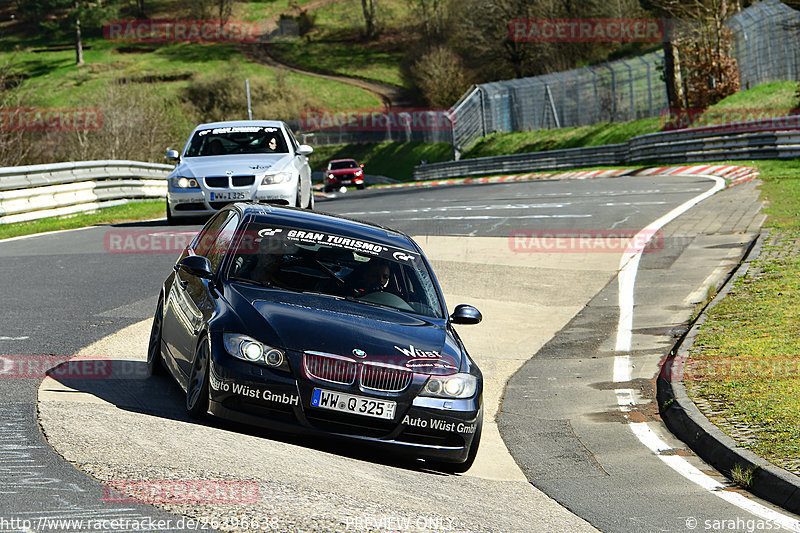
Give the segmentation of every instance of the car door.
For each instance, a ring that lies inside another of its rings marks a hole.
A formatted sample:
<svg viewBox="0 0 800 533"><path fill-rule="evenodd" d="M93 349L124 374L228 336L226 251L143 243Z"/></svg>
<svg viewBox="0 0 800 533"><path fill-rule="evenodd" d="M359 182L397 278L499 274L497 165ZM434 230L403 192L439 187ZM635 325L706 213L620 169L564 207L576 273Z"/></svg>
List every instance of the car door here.
<svg viewBox="0 0 800 533"><path fill-rule="evenodd" d="M187 377L191 367L198 338L203 330L203 326L216 309L216 303L212 281L203 279L178 269L171 285L164 318L165 324L163 337L182 375ZM223 210L211 220L195 239L189 249L187 254L207 257L212 265L212 271L217 271L240 218L234 210Z"/></svg>

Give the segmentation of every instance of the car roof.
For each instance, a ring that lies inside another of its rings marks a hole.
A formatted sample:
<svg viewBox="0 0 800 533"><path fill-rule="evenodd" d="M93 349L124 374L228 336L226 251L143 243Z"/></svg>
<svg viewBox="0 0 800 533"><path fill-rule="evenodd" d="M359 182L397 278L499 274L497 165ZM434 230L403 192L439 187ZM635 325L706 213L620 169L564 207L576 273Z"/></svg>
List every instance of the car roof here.
<svg viewBox="0 0 800 533"><path fill-rule="evenodd" d="M245 216L253 216L259 222L263 222L312 230L323 233L335 233L339 235L361 239L396 248L419 252L412 239L405 233L373 223L332 214L328 214L291 207L287 207L265 204L239 202L233 205Z"/></svg>
<svg viewBox="0 0 800 533"><path fill-rule="evenodd" d="M235 121L230 121L207 123L199 124L194 130L213 128L232 127L254 126L277 127L284 127L285 123L281 121L269 120L239 120Z"/></svg>
<svg viewBox="0 0 800 533"><path fill-rule="evenodd" d="M338 159L330 160L329 163L342 162L349 162L351 161L356 162L356 160L352 158L347 158L343 159Z"/></svg>

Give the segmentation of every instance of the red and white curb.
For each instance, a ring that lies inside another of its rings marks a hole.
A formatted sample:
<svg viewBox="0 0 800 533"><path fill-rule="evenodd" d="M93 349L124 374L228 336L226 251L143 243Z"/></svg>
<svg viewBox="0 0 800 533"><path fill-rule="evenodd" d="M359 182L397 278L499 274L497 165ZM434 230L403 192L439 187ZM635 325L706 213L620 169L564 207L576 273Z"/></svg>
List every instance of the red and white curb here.
<svg viewBox="0 0 800 533"><path fill-rule="evenodd" d="M614 169L575 171L552 173L545 172L503 175L473 178L458 178L419 182L412 182L378 186L373 188L382 189L432 187L459 185L515 182L540 180L545 179L559 180L566 179L585 179L609 177L662 175L699 175L714 176L724 178L729 185L733 185L749 181L760 176L757 168L732 165L701 165L699 166L659 167L639 169Z"/></svg>

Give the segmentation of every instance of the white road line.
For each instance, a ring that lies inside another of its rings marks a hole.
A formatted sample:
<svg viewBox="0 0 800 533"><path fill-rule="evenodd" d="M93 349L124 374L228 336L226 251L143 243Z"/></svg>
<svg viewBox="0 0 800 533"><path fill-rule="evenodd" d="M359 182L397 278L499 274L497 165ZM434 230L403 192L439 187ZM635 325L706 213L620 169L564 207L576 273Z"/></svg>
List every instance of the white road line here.
<svg viewBox="0 0 800 533"><path fill-rule="evenodd" d="M428 207L390 211L383 210L379 211L346 212L341 214L348 216L358 216L382 214L407 214L455 211L477 211L510 210L539 209L554 208L559 209L572 204L570 203L560 203L517 204L477 205L466 205L452 206Z"/></svg>
<svg viewBox="0 0 800 533"><path fill-rule="evenodd" d="M667 465L685 478L733 505L762 519L779 525L783 529L800 532L800 521L764 506L738 493L727 490L725 486L692 465L681 456L662 454L672 448L659 437L648 424L642 423L628 423L634 435ZM716 182L712 188L679 206L655 221L639 232L632 242L639 244L638 251L625 253L621 259L618 278L620 315L617 332L616 351L629 352L631 347L634 296L633 291L641 254L646 244L653 235L666 224L698 203L714 194L725 187L724 179L705 175ZM613 370L613 381L619 383L629 382L632 378L632 367L629 353L615 356ZM619 409L624 413L629 412L636 403L633 389L615 389Z"/></svg>
<svg viewBox="0 0 800 533"><path fill-rule="evenodd" d="M38 233L3 239L0 239L0 243L3 243L15 241L28 239L42 236L51 235L68 232L80 231L97 227L98 226L87 226L85 227L69 229Z"/></svg>
<svg viewBox="0 0 800 533"><path fill-rule="evenodd" d="M707 191L696 196L680 205L642 229L632 240L636 245L633 251L624 253L620 260L620 271L618 276L619 296L619 307L620 313L617 331L616 346L615 351L629 351L631 344L631 334L633 314L635 280L641 255L650 239L665 225L685 212L698 203L725 188L725 179L714 176L703 176L715 181L715 185Z"/></svg>
<svg viewBox="0 0 800 533"><path fill-rule="evenodd" d="M421 217L403 217L402 220L407 221L413 221L448 220L489 220L508 219L508 216L475 215L477 216L443 216ZM579 215L535 215L513 216L514 219L546 219L569 218L589 218L593 215L585 214Z"/></svg>
<svg viewBox="0 0 800 533"><path fill-rule="evenodd" d="M0 341L17 341L26 340L30 338L27 336L10 337L8 336L0 336Z"/></svg>

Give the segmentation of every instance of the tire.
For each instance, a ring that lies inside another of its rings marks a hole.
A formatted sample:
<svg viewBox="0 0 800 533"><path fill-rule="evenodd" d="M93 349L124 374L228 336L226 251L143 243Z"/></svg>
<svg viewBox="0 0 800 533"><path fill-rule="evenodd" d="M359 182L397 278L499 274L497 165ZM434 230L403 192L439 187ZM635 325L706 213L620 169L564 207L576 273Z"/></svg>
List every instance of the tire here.
<svg viewBox="0 0 800 533"><path fill-rule="evenodd" d="M304 207L303 206L302 201L302 193L300 183L298 180L297 193L296 198L295 207L300 208Z"/></svg>
<svg viewBox="0 0 800 533"><path fill-rule="evenodd" d="M472 467L478 452L482 430L482 416L483 412L481 408L478 424L470 446L466 460L462 463L431 462L431 466L435 469L444 472L456 474L465 473Z"/></svg>
<svg viewBox="0 0 800 533"><path fill-rule="evenodd" d="M169 204L168 200L166 206L166 212L167 224L171 226L177 224L177 222L175 218L172 214Z"/></svg>
<svg viewBox="0 0 800 533"><path fill-rule="evenodd" d="M210 356L210 350L208 338L204 336L201 340L197 348L188 383L186 397L186 409L187 413L191 418L200 419L204 417L208 411L209 401L209 391L208 380Z"/></svg>
<svg viewBox="0 0 800 533"><path fill-rule="evenodd" d="M326 185L323 188L323 192L328 193L330 193L332 190L330 186Z"/></svg>
<svg viewBox="0 0 800 533"><path fill-rule="evenodd" d="M150 338L148 345L147 362L147 370L149 376L166 375L166 370L161 351L163 316L163 297L159 295L159 300L152 324Z"/></svg>
<svg viewBox="0 0 800 533"><path fill-rule="evenodd" d="M310 191L309 203L308 206L308 210L314 210L315 206L315 202L314 191L312 188Z"/></svg>
<svg viewBox="0 0 800 533"><path fill-rule="evenodd" d="M356 186L358 190L363 190L365 189L365 185L362 183L363 184L359 184Z"/></svg>

